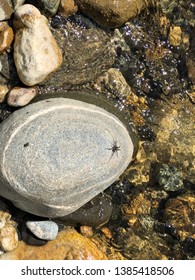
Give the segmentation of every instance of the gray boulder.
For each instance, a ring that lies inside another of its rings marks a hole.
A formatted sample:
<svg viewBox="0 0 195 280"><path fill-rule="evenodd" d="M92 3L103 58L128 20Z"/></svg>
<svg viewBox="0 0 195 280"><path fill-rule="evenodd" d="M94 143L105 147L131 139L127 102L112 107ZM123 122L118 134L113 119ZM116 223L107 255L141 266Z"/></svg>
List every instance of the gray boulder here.
<svg viewBox="0 0 195 280"><path fill-rule="evenodd" d="M133 141L126 127L116 116L97 106L82 101L62 97L58 98L52 98L36 102L18 110L13 113L0 124L0 192L2 196L10 200L19 208L36 215L48 217L55 217L64 216L75 211L109 186L122 174L129 164L133 156L134 148Z"/></svg>

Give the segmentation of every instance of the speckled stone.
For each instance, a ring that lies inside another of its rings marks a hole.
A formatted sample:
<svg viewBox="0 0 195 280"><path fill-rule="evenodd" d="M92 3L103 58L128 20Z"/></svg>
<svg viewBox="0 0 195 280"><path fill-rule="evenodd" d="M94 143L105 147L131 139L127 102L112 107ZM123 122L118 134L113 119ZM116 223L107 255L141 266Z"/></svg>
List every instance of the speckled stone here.
<svg viewBox="0 0 195 280"><path fill-rule="evenodd" d="M15 87L10 90L7 101L8 105L15 107L21 107L26 105L38 94L38 90L36 86L27 88L21 87Z"/></svg>
<svg viewBox="0 0 195 280"><path fill-rule="evenodd" d="M182 173L178 171L176 167L163 164L160 168L158 176L158 181L160 186L162 186L165 191L172 191L170 192L178 191L182 190L184 187L182 176Z"/></svg>
<svg viewBox="0 0 195 280"><path fill-rule="evenodd" d="M58 226L55 222L51 221L27 221L26 224L27 228L37 237L41 239L48 240L53 240L57 237L58 231Z"/></svg>
<svg viewBox="0 0 195 280"><path fill-rule="evenodd" d="M134 148L133 141L125 125L114 115L99 107L82 101L65 98L51 98L36 102L16 111L12 114L1 124L0 131L0 189L1 195L9 199L19 208L36 215L51 217L55 217L64 216L75 211L109 186L122 174L129 164L133 156Z"/></svg>
<svg viewBox="0 0 195 280"><path fill-rule="evenodd" d="M16 30L14 45L14 59L18 74L20 79L25 85L32 86L41 82L45 80L48 76L50 74L59 68L62 62L62 55L60 50L52 34L49 29L47 19L40 13L38 9L28 3L16 9L14 23Z"/></svg>

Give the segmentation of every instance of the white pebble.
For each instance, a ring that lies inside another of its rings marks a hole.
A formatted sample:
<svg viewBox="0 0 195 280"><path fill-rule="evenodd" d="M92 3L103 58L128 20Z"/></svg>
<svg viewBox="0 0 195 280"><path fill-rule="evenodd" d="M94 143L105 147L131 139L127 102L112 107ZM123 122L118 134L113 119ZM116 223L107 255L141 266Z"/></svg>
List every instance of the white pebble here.
<svg viewBox="0 0 195 280"><path fill-rule="evenodd" d="M37 237L41 239L48 240L53 240L57 237L58 231L58 226L55 222L51 221L27 221L26 224L27 228Z"/></svg>

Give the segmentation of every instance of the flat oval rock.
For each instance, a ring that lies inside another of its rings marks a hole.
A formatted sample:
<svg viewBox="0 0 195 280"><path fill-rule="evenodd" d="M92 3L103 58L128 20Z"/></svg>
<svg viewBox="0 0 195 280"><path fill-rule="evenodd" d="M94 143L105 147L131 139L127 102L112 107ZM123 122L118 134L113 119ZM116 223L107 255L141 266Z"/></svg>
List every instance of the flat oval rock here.
<svg viewBox="0 0 195 280"><path fill-rule="evenodd" d="M89 201L108 187L124 172L132 158L134 149L132 140L126 127L116 116L97 106L82 101L61 97L59 98L52 98L36 102L18 110L11 114L7 119L3 121L0 127L0 192L2 196L10 200L19 208L36 215L48 217L58 217L67 215L73 212Z"/></svg>

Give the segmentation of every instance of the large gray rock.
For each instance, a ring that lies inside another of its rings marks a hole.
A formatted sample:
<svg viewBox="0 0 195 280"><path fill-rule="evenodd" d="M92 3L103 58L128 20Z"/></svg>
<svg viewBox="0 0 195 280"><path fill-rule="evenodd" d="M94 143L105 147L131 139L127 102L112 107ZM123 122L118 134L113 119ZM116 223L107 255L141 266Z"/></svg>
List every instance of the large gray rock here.
<svg viewBox="0 0 195 280"><path fill-rule="evenodd" d="M16 111L7 118L0 126L0 192L2 196L10 200L18 207L26 211L40 216L55 217L64 216L75 211L109 186L122 174L132 159L134 150L133 141L128 131L123 123L114 115L101 108L91 104L80 101L67 98L49 98L51 99L42 100Z"/></svg>
<svg viewBox="0 0 195 280"><path fill-rule="evenodd" d="M25 4L17 9L15 13L15 18L14 22L16 30L15 40L14 47L14 59L18 74L21 81L26 85L31 86L39 83L45 80L48 76L50 74L59 68L62 62L62 55L60 50L52 34L49 29L47 20L44 16L40 14L39 10L33 6L29 4Z"/></svg>

